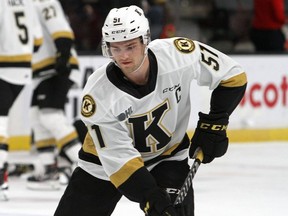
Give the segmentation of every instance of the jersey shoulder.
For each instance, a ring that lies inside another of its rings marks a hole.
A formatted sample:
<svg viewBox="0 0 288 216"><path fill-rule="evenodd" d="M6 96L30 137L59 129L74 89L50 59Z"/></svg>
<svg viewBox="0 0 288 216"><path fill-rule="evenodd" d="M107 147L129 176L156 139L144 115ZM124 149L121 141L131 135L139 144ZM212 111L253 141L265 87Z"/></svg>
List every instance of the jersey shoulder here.
<svg viewBox="0 0 288 216"><path fill-rule="evenodd" d="M34 3L35 4L43 5L54 4L59 4L59 1L57 0L32 0Z"/></svg>
<svg viewBox="0 0 288 216"><path fill-rule="evenodd" d="M51 34L54 39L61 38L65 38L74 39L74 34L67 18L59 1L53 0L37 0L37 2L35 5L38 12L39 17L41 21L42 26L47 32L50 36Z"/></svg>
<svg viewBox="0 0 288 216"><path fill-rule="evenodd" d="M82 92L81 118L86 122L97 122L97 120L104 118L104 117L110 108L121 96L119 95L121 91L118 90L116 86L111 83L107 76L106 72L107 68L111 62L108 62L102 66L92 73L88 79Z"/></svg>
<svg viewBox="0 0 288 216"><path fill-rule="evenodd" d="M185 37L173 37L175 38L162 39L158 39L151 42L148 47L154 54L156 58L160 74L169 72L178 71L182 68L192 67L194 63L199 61L200 57L199 46L198 48L197 42Z"/></svg>
<svg viewBox="0 0 288 216"><path fill-rule="evenodd" d="M197 43L197 41L184 37L172 37L174 38L161 39L157 39L151 42L148 46L151 49L155 51L162 51L173 52L181 54L190 54L194 52L195 50L195 43Z"/></svg>
<svg viewBox="0 0 288 216"><path fill-rule="evenodd" d="M89 77L87 81L83 90L83 94L88 93L88 94L96 88L96 89L100 87L100 85L107 79L105 74L106 70L107 67L109 63L106 63L92 73Z"/></svg>

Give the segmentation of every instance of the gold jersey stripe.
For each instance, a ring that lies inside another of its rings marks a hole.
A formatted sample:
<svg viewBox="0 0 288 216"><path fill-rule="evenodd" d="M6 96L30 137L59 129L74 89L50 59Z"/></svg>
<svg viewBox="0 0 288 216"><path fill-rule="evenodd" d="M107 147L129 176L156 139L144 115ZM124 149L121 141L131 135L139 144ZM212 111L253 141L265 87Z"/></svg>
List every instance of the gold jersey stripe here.
<svg viewBox="0 0 288 216"><path fill-rule="evenodd" d="M15 136L9 137L8 142L9 147L9 151L14 151L25 150L30 151L31 149L31 140L32 142L31 136L27 135L24 135L20 136Z"/></svg>
<svg viewBox="0 0 288 216"><path fill-rule="evenodd" d="M144 166L144 164L142 158L138 157L137 158L133 158L120 168L120 170L110 176L110 179L111 181L117 189L121 184L122 184L136 171L140 168Z"/></svg>
<svg viewBox="0 0 288 216"><path fill-rule="evenodd" d="M35 141L35 146L38 148L43 148L48 147L55 146L56 142L57 141L53 138L50 139L40 140L36 142Z"/></svg>
<svg viewBox="0 0 288 216"><path fill-rule="evenodd" d="M33 64L32 67L33 71L35 71L46 67L51 65L55 64L56 60L56 58L54 57L50 57L52 58L47 58L39 62ZM69 60L70 64L77 65L79 64L78 60L76 60L78 59L72 56Z"/></svg>
<svg viewBox="0 0 288 216"><path fill-rule="evenodd" d="M98 153L97 152L93 141L92 138L89 133L87 133L83 144L83 150L84 152L92 154L98 157Z"/></svg>
<svg viewBox="0 0 288 216"><path fill-rule="evenodd" d="M61 149L64 145L77 138L78 136L76 131L73 131L73 132L69 134L63 138L59 140L58 140L57 144L58 148L59 148Z"/></svg>
<svg viewBox="0 0 288 216"><path fill-rule="evenodd" d="M4 56L0 56L0 62L31 62L32 58L32 55L30 54L25 54L23 55L18 55Z"/></svg>
<svg viewBox="0 0 288 216"><path fill-rule="evenodd" d="M52 37L54 40L60 38L65 38L74 39L74 34L72 32L66 31L62 31L64 32L57 32L53 34L52 33Z"/></svg>
<svg viewBox="0 0 288 216"><path fill-rule="evenodd" d="M78 59L76 57L72 56L71 56L69 60L69 62L70 64L79 65Z"/></svg>
<svg viewBox="0 0 288 216"><path fill-rule="evenodd" d="M42 45L43 43L43 38L35 38L34 41L34 46L38 46L38 47Z"/></svg>
<svg viewBox="0 0 288 216"><path fill-rule="evenodd" d="M242 86L247 83L247 80L246 73L242 73L240 74L235 76L227 80L223 81L221 81L220 85L226 87L238 87Z"/></svg>
<svg viewBox="0 0 288 216"><path fill-rule="evenodd" d="M51 65L55 63L55 58L48 58L46 59L45 59L39 62L32 65L32 67L33 71L38 70L47 66Z"/></svg>

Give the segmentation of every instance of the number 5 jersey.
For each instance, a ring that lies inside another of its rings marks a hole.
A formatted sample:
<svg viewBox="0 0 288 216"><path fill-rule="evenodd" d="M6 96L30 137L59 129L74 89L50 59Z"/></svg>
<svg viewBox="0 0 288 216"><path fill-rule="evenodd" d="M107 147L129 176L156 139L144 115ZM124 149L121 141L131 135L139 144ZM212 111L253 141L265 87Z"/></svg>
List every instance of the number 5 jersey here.
<svg viewBox="0 0 288 216"><path fill-rule="evenodd" d="M13 1L11 0L1 0L0 3L0 78L10 83L21 85L30 83L32 79L32 70L31 65L33 50L39 48L43 41L41 28L32 0Z"/></svg>

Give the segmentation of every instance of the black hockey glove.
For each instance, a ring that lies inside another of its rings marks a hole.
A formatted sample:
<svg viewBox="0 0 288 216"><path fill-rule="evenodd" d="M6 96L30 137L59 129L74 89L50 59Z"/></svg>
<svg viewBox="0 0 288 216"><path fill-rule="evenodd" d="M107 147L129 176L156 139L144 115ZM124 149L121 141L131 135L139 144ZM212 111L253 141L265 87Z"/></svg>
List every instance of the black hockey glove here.
<svg viewBox="0 0 288 216"><path fill-rule="evenodd" d="M69 61L70 57L70 53L64 53L58 52L56 55L56 59L55 68L56 72L60 75L69 75L70 73L70 65Z"/></svg>
<svg viewBox="0 0 288 216"><path fill-rule="evenodd" d="M145 215L152 216L178 216L175 209L172 204L168 193L163 189L159 188L156 188L146 193L144 202L140 203L140 207L145 213Z"/></svg>
<svg viewBox="0 0 288 216"><path fill-rule="evenodd" d="M199 120L194 134L191 140L191 145L189 151L189 156L192 158L196 149L199 147L202 149L204 156L203 163L209 163L216 157L220 157L226 153L228 146L228 138L226 132L229 117L227 113L217 114L209 114L209 115L199 112Z"/></svg>

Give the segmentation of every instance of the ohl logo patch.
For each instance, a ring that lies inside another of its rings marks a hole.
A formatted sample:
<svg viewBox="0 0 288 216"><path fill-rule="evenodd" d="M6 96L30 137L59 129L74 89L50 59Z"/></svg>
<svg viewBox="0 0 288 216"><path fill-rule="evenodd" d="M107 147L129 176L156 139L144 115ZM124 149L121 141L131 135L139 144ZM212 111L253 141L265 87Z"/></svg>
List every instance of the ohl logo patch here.
<svg viewBox="0 0 288 216"><path fill-rule="evenodd" d="M89 117L93 115L95 113L96 109L96 104L93 98L89 95L86 95L83 97L81 109L81 114L85 117Z"/></svg>
<svg viewBox="0 0 288 216"><path fill-rule="evenodd" d="M174 44L175 46L180 52L185 53L187 54L192 52L195 48L194 42L190 39L186 38L178 38L174 40Z"/></svg>

